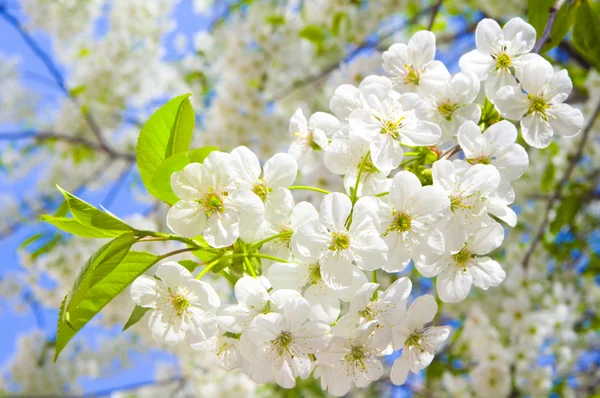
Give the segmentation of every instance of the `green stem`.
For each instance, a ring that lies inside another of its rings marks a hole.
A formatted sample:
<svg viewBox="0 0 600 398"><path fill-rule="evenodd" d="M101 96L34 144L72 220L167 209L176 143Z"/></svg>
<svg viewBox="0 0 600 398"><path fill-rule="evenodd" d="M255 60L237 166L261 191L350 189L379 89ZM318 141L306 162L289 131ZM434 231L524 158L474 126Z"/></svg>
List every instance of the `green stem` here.
<svg viewBox="0 0 600 398"><path fill-rule="evenodd" d="M308 186L291 186L287 189L294 190L308 190L317 192L325 194L329 194L330 192L326 190L320 188Z"/></svg>
<svg viewBox="0 0 600 398"><path fill-rule="evenodd" d="M243 261L248 271L252 277L257 278L256 272L255 271L248 257L246 256L245 256Z"/></svg>
<svg viewBox="0 0 600 398"><path fill-rule="evenodd" d="M421 154L418 152L404 152L404 156L417 156Z"/></svg>
<svg viewBox="0 0 600 398"><path fill-rule="evenodd" d="M381 192L383 193L376 194L375 197L383 197L388 195L390 193L388 192Z"/></svg>
<svg viewBox="0 0 600 398"><path fill-rule="evenodd" d="M219 255L218 258L214 259L200 272L196 278L196 279L200 280L205 274L209 272L211 268L223 260L224 260L246 256L246 254L230 254L232 255L223 256Z"/></svg>
<svg viewBox="0 0 600 398"><path fill-rule="evenodd" d="M377 281L377 277L376 270L373 270L372 273L372 283L378 283Z"/></svg>
<svg viewBox="0 0 600 398"><path fill-rule="evenodd" d="M413 158L403 161L399 166L400 167L404 166L412 162L414 162L418 160L420 158L415 158L417 157Z"/></svg>
<svg viewBox="0 0 600 398"><path fill-rule="evenodd" d="M283 232L279 234L266 238L254 244L247 249L247 252L250 253L256 250L265 243L279 238L291 235L293 233L290 231L286 232Z"/></svg>
<svg viewBox="0 0 600 398"><path fill-rule="evenodd" d="M365 165L370 156L370 150L369 150L363 159L359 167L355 184L354 189L352 193L351 200L353 208L355 203L357 199L357 192L359 187L360 181L363 171ZM349 217L350 220L351 218L351 213Z"/></svg>
<svg viewBox="0 0 600 398"><path fill-rule="evenodd" d="M255 253L251 254L252 257L266 259L275 261L280 262L286 263L290 263L290 261L277 257L269 255L258 253Z"/></svg>

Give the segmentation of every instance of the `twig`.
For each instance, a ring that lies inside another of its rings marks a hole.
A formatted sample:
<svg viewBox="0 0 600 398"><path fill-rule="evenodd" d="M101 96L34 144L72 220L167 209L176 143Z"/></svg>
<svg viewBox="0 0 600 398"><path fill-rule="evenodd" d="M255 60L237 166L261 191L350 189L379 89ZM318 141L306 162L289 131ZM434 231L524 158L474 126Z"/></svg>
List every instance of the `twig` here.
<svg viewBox="0 0 600 398"><path fill-rule="evenodd" d="M577 164L581 158L587 141L595 121L600 113L600 103L599 103L584 129L580 142L575 153L571 158L567 167L553 194L549 199L543 217L542 221L524 257L522 264L523 268L527 270L532 256L540 242L545 231L550 221L550 214L559 198L561 198L562 190L569 180Z"/></svg>
<svg viewBox="0 0 600 398"><path fill-rule="evenodd" d="M0 16L10 24L20 35L27 45L44 64L50 73L56 83L63 92L75 105L79 110L90 128L96 137L101 147L108 153L113 152L104 139L100 127L90 113L83 108L75 96L73 96L67 87L64 79L61 73L50 57L24 28L15 16L8 12L7 8L0 5Z"/></svg>
<svg viewBox="0 0 600 398"><path fill-rule="evenodd" d="M431 31L432 28L434 24L436 18L438 14L442 4L442 0L437 0L436 4L433 7L431 17L428 25L427 30Z"/></svg>
<svg viewBox="0 0 600 398"><path fill-rule="evenodd" d="M367 38L357 45L354 49L350 51L343 57L329 65L319 72L311 75L301 80L296 81L276 95L270 100L274 101L279 101L298 89L307 85L317 82L325 77L345 63L350 60L360 52L368 48L376 47L377 42L384 40L393 35L400 30L392 29L392 30L382 35L374 42ZM405 27L414 23L423 15L433 10L435 6L433 6L422 10L399 29L404 29Z"/></svg>
<svg viewBox="0 0 600 398"><path fill-rule="evenodd" d="M459 144L456 144L450 148L443 153L442 154L440 157L440 159L448 159L452 156L460 151L461 149Z"/></svg>
<svg viewBox="0 0 600 398"><path fill-rule="evenodd" d="M96 151L104 152L112 158L118 158L131 162L135 161L135 154L120 152L91 141L85 138L81 137L72 136L60 133L50 132L26 131L22 131L18 132L8 132L4 133L0 132L0 141L5 140L17 140L32 139L38 141L58 140L70 143L70 144L83 146Z"/></svg>
<svg viewBox="0 0 600 398"><path fill-rule="evenodd" d="M543 34L533 48L532 52L536 53L540 53L541 50L544 45L550 38L551 32L557 16L559 10L562 6L566 0L556 0L552 7L549 10L549 16Z"/></svg>

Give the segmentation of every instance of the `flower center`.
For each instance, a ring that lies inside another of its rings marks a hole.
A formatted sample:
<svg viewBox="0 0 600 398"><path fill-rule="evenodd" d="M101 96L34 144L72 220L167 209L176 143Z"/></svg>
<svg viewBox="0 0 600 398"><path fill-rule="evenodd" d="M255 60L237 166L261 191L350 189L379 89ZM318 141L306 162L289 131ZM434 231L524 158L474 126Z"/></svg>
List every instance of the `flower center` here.
<svg viewBox="0 0 600 398"><path fill-rule="evenodd" d="M404 78L404 83L407 85L419 85L420 79L420 74L418 69L413 69L411 65L406 64L405 66L408 72L406 74Z"/></svg>
<svg viewBox="0 0 600 398"><path fill-rule="evenodd" d="M219 213L224 211L225 208L223 199L217 192L211 191L204 197L203 203L205 210L206 216L209 217L215 212ZM222 196L227 196L228 194L226 191L222 193Z"/></svg>
<svg viewBox="0 0 600 398"><path fill-rule="evenodd" d="M503 51L499 54L496 54L494 57L496 64L495 69L498 70L507 70L511 68L512 66L512 61L510 57L507 53Z"/></svg>
<svg viewBox="0 0 600 398"><path fill-rule="evenodd" d="M394 218L391 224L388 229L388 231L392 231L405 232L411 230L411 219L410 215L404 212L394 212Z"/></svg>
<svg viewBox="0 0 600 398"><path fill-rule="evenodd" d="M401 117L395 121L388 120L384 122L382 128L380 132L382 134L388 134L395 140L399 137L400 133L399 134L399 129L401 128L404 117Z"/></svg>
<svg viewBox="0 0 600 398"><path fill-rule="evenodd" d="M309 264L309 271L308 284L313 285L314 285L320 282L322 278L321 276L320 269L320 265L319 263Z"/></svg>
<svg viewBox="0 0 600 398"><path fill-rule="evenodd" d="M467 159L468 162L473 165L476 164L482 164L487 165L491 164L491 158L488 156L479 156L481 157Z"/></svg>
<svg viewBox="0 0 600 398"><path fill-rule="evenodd" d="M409 348L415 347L422 351L421 342L422 344L422 337L421 333L417 332L413 332L407 339L405 343L405 346Z"/></svg>
<svg viewBox="0 0 600 398"><path fill-rule="evenodd" d="M170 297L170 303L177 313L177 314L180 318L183 314L191 305L189 301L183 294L178 293L176 294L172 294Z"/></svg>
<svg viewBox="0 0 600 398"><path fill-rule="evenodd" d="M282 331L278 337L272 341L272 345L276 348L280 356L284 351L289 351L289 347L292 342L293 338L292 333L289 331Z"/></svg>
<svg viewBox="0 0 600 398"><path fill-rule="evenodd" d="M530 102L530 105L528 113L537 113L545 120L547 120L546 111L549 107L548 103L545 99L540 96L536 96L532 94L528 94L528 98Z"/></svg>
<svg viewBox="0 0 600 398"><path fill-rule="evenodd" d="M453 113L460 107L459 104L453 103L449 102L451 101L447 101L440 104L439 104L437 109L440 115L442 115L446 120L451 121Z"/></svg>
<svg viewBox="0 0 600 398"><path fill-rule="evenodd" d="M372 320L376 319L377 312L372 303L369 303L365 308L364 310L359 312L359 313L363 319L364 318L368 320Z"/></svg>
<svg viewBox="0 0 600 398"><path fill-rule="evenodd" d="M454 212L460 209L468 209L473 207L466 203L465 198L459 193L452 195L449 197L450 201L450 208L452 212Z"/></svg>
<svg viewBox="0 0 600 398"><path fill-rule="evenodd" d="M362 360L365 356L365 351L363 347L360 347L352 346L351 351L348 355L347 353L346 359L350 362L355 361L362 361Z"/></svg>
<svg viewBox="0 0 600 398"><path fill-rule="evenodd" d="M342 250L347 250L349 247L350 242L350 238L347 234L343 233L342 233L335 232L331 233L332 238L331 243L329 247L329 250L335 251Z"/></svg>
<svg viewBox="0 0 600 398"><path fill-rule="evenodd" d="M458 267L464 269L462 270L466 270L466 266L469 261L471 260L472 256L472 252L465 246L457 253L453 255L453 258L455 262Z"/></svg>
<svg viewBox="0 0 600 398"><path fill-rule="evenodd" d="M314 140L313 132L314 131L310 130L307 135L307 139L306 137L309 146L314 150L321 150L321 148Z"/></svg>
<svg viewBox="0 0 600 398"><path fill-rule="evenodd" d="M370 154L364 163L363 165L363 160L361 159L358 163L357 169L359 169L362 165L363 174L369 174L374 173L379 171L375 166L372 161Z"/></svg>
<svg viewBox="0 0 600 398"><path fill-rule="evenodd" d="M264 202L269 192L273 191L271 190L273 189L269 188L260 180L258 183L253 186L252 191L254 193Z"/></svg>

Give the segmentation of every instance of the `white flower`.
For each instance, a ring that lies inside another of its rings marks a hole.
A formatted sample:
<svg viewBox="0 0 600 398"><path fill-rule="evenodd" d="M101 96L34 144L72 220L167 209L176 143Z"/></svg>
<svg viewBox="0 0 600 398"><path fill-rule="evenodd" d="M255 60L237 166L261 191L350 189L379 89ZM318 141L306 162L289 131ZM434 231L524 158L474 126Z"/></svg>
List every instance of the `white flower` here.
<svg viewBox="0 0 600 398"><path fill-rule="evenodd" d="M321 384L331 395L342 396L348 393L353 384L360 388L364 388L374 381L380 379L384 371L383 366L378 358L387 347L390 341L390 335L379 334L373 333L379 328L378 321L371 321L356 329L349 338L334 335L327 350L316 355L319 365L315 371L315 375L321 377Z"/></svg>
<svg viewBox="0 0 600 398"><path fill-rule="evenodd" d="M282 306L282 313L259 314L252 322L247 330L249 341L256 346L252 357L248 359L250 363L248 373L251 378L258 383L264 383L274 379L281 386L285 388L294 388L296 376L305 379L311 374L311 361L308 354L315 354L325 349L328 343L329 338L328 334L329 328L325 323L311 321L307 321L310 309L309 303L298 295L291 294ZM278 292L286 294L284 290Z"/></svg>
<svg viewBox="0 0 600 398"><path fill-rule="evenodd" d="M154 278L143 275L137 278L131 286L131 297L135 304L139 306L153 309L150 313L148 325L153 336L157 341L164 341L171 344L185 340L191 343L197 343L205 340L215 335L217 328L216 310L220 305L219 297L211 286L204 282L195 280L187 269L175 262L167 262L160 265L157 270Z"/></svg>
<svg viewBox="0 0 600 398"><path fill-rule="evenodd" d="M468 162L472 164L491 164L497 168L503 180L512 181L520 178L526 169L529 163L529 159L526 150L520 145L515 143L517 138L517 129L513 124L504 120L489 126L482 135L481 129L475 123L470 121L465 123L459 128L457 138Z"/></svg>
<svg viewBox="0 0 600 398"><path fill-rule="evenodd" d="M260 253L266 254L287 260L291 258L292 254L291 241L291 234L296 230L304 223L311 220L318 219L319 216L317 211L311 203L307 202L301 202L295 205L290 215L281 221L275 224L264 223L261 233L261 239L276 235L283 235L266 243L260 248ZM261 259L263 275L267 274L272 260L265 259Z"/></svg>
<svg viewBox="0 0 600 398"><path fill-rule="evenodd" d="M376 295L379 284L375 283L367 283L363 285L353 298L350 304L350 308L345 315L341 317L332 329L332 334L343 336L348 336L358 327L370 321L378 321L379 327L373 332L377 334L384 333L389 334L393 325L397 323L404 318L406 311L406 301L412 288L412 282L406 277L402 277L393 282L384 293Z"/></svg>
<svg viewBox="0 0 600 398"><path fill-rule="evenodd" d="M419 31L412 36L407 45L402 43L393 44L382 56L384 69L391 75L397 89L401 92L418 92L420 88L429 91L433 91L442 87L449 78L451 76L442 62L434 60L436 50L435 43L435 35L429 31Z"/></svg>
<svg viewBox="0 0 600 398"><path fill-rule="evenodd" d="M400 358L396 359L392 367L390 378L395 385L402 385L406 381L409 371L416 373L428 366L434 358L436 349L447 339L451 331L451 327L425 327L424 325L432 321L437 313L438 306L433 296L429 295L425 295L417 298L410 306L403 322L393 328L392 335L393 344L395 349L402 349L402 353Z"/></svg>
<svg viewBox="0 0 600 398"><path fill-rule="evenodd" d="M477 396L482 398L493 397L503 398L509 396L511 385L510 387L511 379L510 372L507 365L503 365L495 363L486 363L484 362L476 367L470 374L471 379L473 384L473 388Z"/></svg>
<svg viewBox="0 0 600 398"><path fill-rule="evenodd" d="M540 56L530 57L530 64L518 76L522 87L504 87L498 91L495 103L498 110L504 117L514 120L521 120L521 132L525 141L530 145L537 148L545 148L551 143L552 137L556 134L572 138L582 130L584 120L581 111L563 103L567 98L572 89L572 83L565 69L555 73L551 64Z"/></svg>
<svg viewBox="0 0 600 398"><path fill-rule="evenodd" d="M354 135L351 137L334 139L330 144L325 153L324 159L325 165L332 173L344 175L344 186L347 193L351 193L351 188L354 189L359 171L362 167L358 189L357 196L375 195L389 190L391 180L386 177L391 170L378 170L373 163L369 151L369 141L359 136ZM369 156L366 161L364 156Z"/></svg>
<svg viewBox="0 0 600 398"><path fill-rule="evenodd" d="M288 188L292 185L295 180L298 168L297 164L293 157L287 154L281 153L276 154L265 163L262 178L260 162L254 153L244 146L232 150L231 154L237 163L239 177L236 181L237 185L242 189L246 189L250 190L260 198L264 203L265 207L265 219L270 222L275 223L285 218L291 211L294 205L294 200L292 194Z"/></svg>
<svg viewBox="0 0 600 398"><path fill-rule="evenodd" d="M440 126L443 134L441 142L445 142L453 138L462 124L468 121L478 123L481 116L481 107L474 102L480 90L480 83L478 78L473 74L469 72L459 72L446 82L444 86L426 94L431 104L430 115L429 120Z"/></svg>
<svg viewBox="0 0 600 398"><path fill-rule="evenodd" d="M506 274L499 263L488 257L480 257L500 247L504 238L504 231L501 225L495 222L486 227L478 230L471 234L460 251L454 254L446 254L437 262L430 266L416 264L420 273L426 277L437 276L436 286L438 295L442 301L453 303L463 301L468 295L473 284L486 291L489 287L497 287L504 279Z"/></svg>
<svg viewBox="0 0 600 398"><path fill-rule="evenodd" d="M317 162L317 158L314 152L326 149L328 145L329 140L339 128L339 121L335 116L322 112L317 112L310 116L308 121L299 107L290 120L289 128L289 132L294 140L287 151L299 162L313 164Z"/></svg>
<svg viewBox="0 0 600 398"><path fill-rule="evenodd" d="M387 255L387 247L379 236L378 228L374 223L372 211L362 205L362 198L355 204L350 225L346 228L346 224L352 210L352 204L349 197L340 193L333 193L325 196L321 204L319 219L306 222L299 227L292 236L292 247L296 256L300 259L311 262L319 259L321 276L325 284L333 289L341 289L352 286L354 263L363 270L374 270L381 267L385 263Z"/></svg>
<svg viewBox="0 0 600 398"><path fill-rule="evenodd" d="M389 193L386 198L387 203L373 198L364 198L371 202L370 207L377 210L377 214L380 222L383 239L389 249L388 254L388 261L382 268L388 272L400 272L407 266L411 258L416 262L431 264L437 260L444 252L444 238L440 230L436 229L436 225L450 209L450 202L445 192L438 187L432 186L422 186L420 181L414 174L407 171L400 171L394 177Z"/></svg>
<svg viewBox="0 0 600 398"><path fill-rule="evenodd" d="M340 120L347 120L351 113L357 109L369 107L368 102L374 99L382 100L387 96L389 91L393 89L393 83L387 78L382 76L370 75L363 80L358 87L348 84L343 84L336 89L330 101L330 109Z"/></svg>
<svg viewBox="0 0 600 398"><path fill-rule="evenodd" d="M234 183L237 176L237 172L233 158L230 154L215 151L209 154L203 164L195 163L188 164L181 172L175 172L171 177L171 186L176 196L180 199L169 211L167 217L167 224L174 233L186 237L193 237L203 234L208 244L214 247L225 247L232 244L245 233L258 229L264 217L264 206L259 197L249 190L236 188Z"/></svg>
<svg viewBox="0 0 600 398"><path fill-rule="evenodd" d="M504 86L516 86L516 81L511 72L511 67L518 73L524 69L527 64L527 60L524 56L533 49L536 39L536 32L534 28L520 18L513 18L507 22L502 29L496 21L489 19L484 19L478 23L475 36L477 49L465 54L460 58L459 63L462 71L473 72L481 80L485 80L485 91L489 99L494 101L497 91Z"/></svg>
<svg viewBox="0 0 600 398"><path fill-rule="evenodd" d="M318 260L312 263L308 263L301 261L290 263L275 263L268 269L268 279L272 284L274 289L293 289L300 292L305 287L303 296L310 305L309 319L320 321L330 324L334 323L338 318L340 314L340 300L349 302L357 291L368 281L363 272L355 268L353 270L352 283L349 287L338 290L334 290L328 287L323 281L321 277L321 265Z"/></svg>
<svg viewBox="0 0 600 398"><path fill-rule="evenodd" d="M226 305L219 308L218 315L219 324L227 331L233 333L242 333L251 321L260 313L268 313L271 309L271 297L259 279L253 278L248 276L244 276L237 281L234 287L235 297L239 304Z"/></svg>
<svg viewBox="0 0 600 398"><path fill-rule="evenodd" d="M217 364L224 370L230 370L238 368L242 364L243 358L238 347L240 341L225 334L219 334L221 335L214 336L202 342L193 344L192 343L191 348L203 351L216 358Z"/></svg>
<svg viewBox="0 0 600 398"><path fill-rule="evenodd" d="M369 147L371 158L375 167L380 170L391 170L399 166L403 157L403 152L400 143L413 146L430 146L438 143L442 133L440 127L433 123L423 120L428 117L428 104L416 94L410 93L401 96L393 91L388 91L387 96L382 100L374 96L369 97L369 107L354 110L349 117L350 136L357 135L370 141Z"/></svg>
<svg viewBox="0 0 600 398"><path fill-rule="evenodd" d="M477 164L468 168L463 167L460 161L456 163L443 159L435 162L432 167L433 185L438 187L445 191L450 201L450 210L447 214L444 229L446 251L456 252L462 247L468 234L473 232L488 224L491 220L487 213L486 203L490 195L497 189L500 182L500 175L496 168L490 165Z"/></svg>

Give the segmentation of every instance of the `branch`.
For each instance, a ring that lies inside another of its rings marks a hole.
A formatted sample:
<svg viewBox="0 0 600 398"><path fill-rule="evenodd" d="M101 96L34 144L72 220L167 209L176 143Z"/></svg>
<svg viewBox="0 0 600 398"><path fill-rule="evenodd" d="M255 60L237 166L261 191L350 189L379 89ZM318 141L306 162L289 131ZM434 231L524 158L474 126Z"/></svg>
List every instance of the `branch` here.
<svg viewBox="0 0 600 398"><path fill-rule="evenodd" d="M541 50L544 45L550 38L551 32L557 16L558 11L562 6L566 0L556 0L552 7L549 10L549 17L542 35L538 41L535 45L532 51L533 53L537 53L539 54Z"/></svg>
<svg viewBox="0 0 600 398"><path fill-rule="evenodd" d="M577 50L573 48L569 42L563 40L559 45L559 48L563 50L572 58L582 67L586 70L590 70L592 66Z"/></svg>
<svg viewBox="0 0 600 398"><path fill-rule="evenodd" d="M442 154L439 158L442 159L448 159L452 156L460 151L461 149L459 144L456 144L444 152Z"/></svg>
<svg viewBox="0 0 600 398"><path fill-rule="evenodd" d="M105 153L112 158L117 159L122 159L131 162L135 162L135 154L122 152L119 152L113 149L91 141L85 138L81 137L72 136L64 134L52 132L23 131L19 132L12 132L0 133L0 141L5 140L17 140L32 139L38 141L58 140L72 144L86 147L90 149Z"/></svg>
<svg viewBox="0 0 600 398"><path fill-rule="evenodd" d="M68 97L79 110L88 125L96 137L101 147L108 153L112 151L104 139L100 127L90 113L83 109L77 98L73 96L67 87L62 74L51 58L24 28L16 17L9 13L5 6L0 3L0 16L10 24L20 35L27 45L44 64L54 80L63 93Z"/></svg>
<svg viewBox="0 0 600 398"><path fill-rule="evenodd" d="M600 113L600 103L599 103L584 129L580 142L575 153L571 158L567 167L553 194L549 199L543 217L542 221L532 242L524 257L522 264L523 268L527 270L532 256L540 242L545 231L550 221L550 214L562 194L562 190L569 180L577 164L580 160L583 154L584 149L595 121Z"/></svg>
<svg viewBox="0 0 600 398"><path fill-rule="evenodd" d="M311 75L301 80L296 81L276 95L270 100L275 101L279 101L298 89L305 86L319 81L337 69L365 49L370 48L377 47L377 43L388 38L409 25L413 24L423 15L433 10L435 6L423 9L419 12L398 30L394 29L377 38L375 42L369 40L368 37L358 44L354 49L350 51L344 56L317 73Z"/></svg>
<svg viewBox="0 0 600 398"><path fill-rule="evenodd" d="M428 25L427 30L431 31L432 28L434 24L437 14L438 14L442 4L442 0L437 0L436 4L433 7L431 17Z"/></svg>

